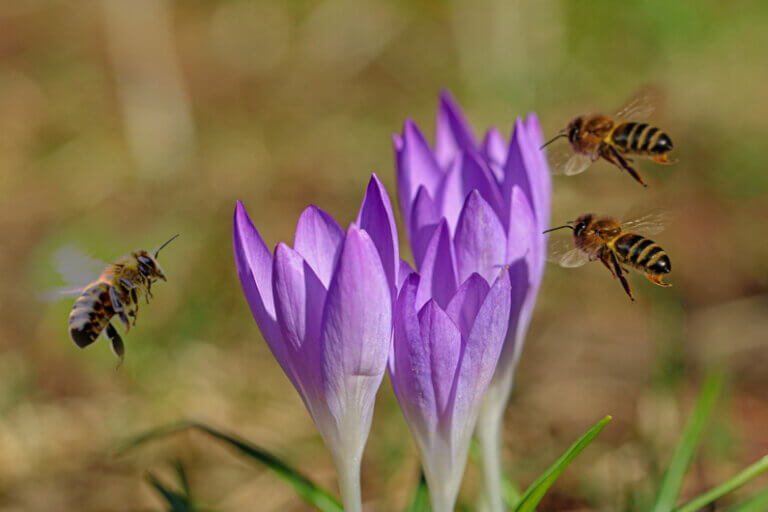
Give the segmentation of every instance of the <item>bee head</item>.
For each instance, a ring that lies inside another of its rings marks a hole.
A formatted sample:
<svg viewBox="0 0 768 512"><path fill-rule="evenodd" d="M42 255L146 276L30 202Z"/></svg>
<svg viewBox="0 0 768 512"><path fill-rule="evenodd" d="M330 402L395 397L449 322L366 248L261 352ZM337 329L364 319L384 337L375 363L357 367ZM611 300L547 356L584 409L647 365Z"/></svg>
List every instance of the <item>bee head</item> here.
<svg viewBox="0 0 768 512"><path fill-rule="evenodd" d="M567 128L568 139L571 144L575 144L577 141L583 126L583 118L580 116L573 119L569 124Z"/></svg>
<svg viewBox="0 0 768 512"><path fill-rule="evenodd" d="M167 281L166 277L160 265L154 256L150 254L145 250L139 250L134 253L134 256L137 261L137 268L140 274L154 281L160 279Z"/></svg>
<svg viewBox="0 0 768 512"><path fill-rule="evenodd" d="M574 237L578 238L583 235L588 225L592 222L593 218L593 214L585 214L570 223L574 224Z"/></svg>

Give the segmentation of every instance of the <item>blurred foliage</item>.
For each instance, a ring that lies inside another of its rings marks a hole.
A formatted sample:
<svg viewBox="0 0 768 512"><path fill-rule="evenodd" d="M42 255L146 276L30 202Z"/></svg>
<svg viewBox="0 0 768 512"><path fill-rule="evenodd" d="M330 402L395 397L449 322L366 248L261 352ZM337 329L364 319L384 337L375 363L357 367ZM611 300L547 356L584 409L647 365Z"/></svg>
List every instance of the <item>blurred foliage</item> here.
<svg viewBox="0 0 768 512"><path fill-rule="evenodd" d="M530 482L597 417L611 413L615 424L583 454L585 471L565 474L537 510L615 510L627 507L627 490L656 480L681 428L681 416L704 369L716 366L731 378L725 402L715 410L716 426L683 485L684 499L730 477L768 449L768 348L768 240L760 235L768 220L768 155L761 148L768 135L768 104L762 90L768 76L768 4L754 0L736 3L639 1L630 3L515 0L425 2L370 0L217 1L105 0L82 2L5 0L0 7L0 227L4 237L0 261L0 415L0 511L159 509L163 504L140 477L182 452L189 475L220 509L305 510L300 500L268 474L254 478L252 470L213 447L196 445L184 433L162 447L115 460L107 455L118 440L148 427L188 416L213 421L295 461L321 487L334 489L333 466L301 402L262 341L238 286L231 250L231 217L236 199L242 199L269 245L289 239L302 208L316 203L345 224L352 220L371 170L377 172L395 198L391 135L411 116L431 138L438 90L451 89L479 134L492 123L508 134L516 116L536 110L547 135L558 131L574 114L613 110L647 83L661 87L666 97L653 119L675 140L676 166L640 165L647 191L602 162L580 176L554 180L553 223L590 210L620 216L630 207L663 204L675 220L657 239L673 258L672 289L659 289L633 276L638 302L632 306L599 264L572 270L548 267L507 417L505 459L515 482ZM126 338L126 361L118 373L105 342L80 351L67 339L66 320L72 300L41 304L40 293L63 284L53 270L52 253L61 246L75 245L106 261L139 247L151 248L177 231L183 235L160 256L168 277ZM363 468L363 493L368 510L403 509L419 463L388 383L382 387ZM463 494L476 494L477 470L469 465ZM766 482L764 478L721 506L744 499Z"/></svg>

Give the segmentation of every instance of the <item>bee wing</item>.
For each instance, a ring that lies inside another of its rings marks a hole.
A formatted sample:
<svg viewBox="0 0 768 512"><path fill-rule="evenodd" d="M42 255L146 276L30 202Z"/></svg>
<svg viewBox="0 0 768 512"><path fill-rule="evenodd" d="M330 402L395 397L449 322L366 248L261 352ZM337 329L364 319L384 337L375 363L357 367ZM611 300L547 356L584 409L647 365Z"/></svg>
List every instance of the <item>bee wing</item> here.
<svg viewBox="0 0 768 512"><path fill-rule="evenodd" d="M107 263L93 258L81 250L71 246L64 246L54 252L52 258L56 269L65 283L64 287L53 289L45 292L38 297L44 301L54 301L64 297L78 296L86 286L95 280L108 265Z"/></svg>
<svg viewBox="0 0 768 512"><path fill-rule="evenodd" d="M642 90L636 95L617 112L615 116L616 121L627 120L634 120L638 121L646 119L654 112L661 101L661 92L655 88L648 87Z"/></svg>
<svg viewBox="0 0 768 512"><path fill-rule="evenodd" d="M623 230L629 232L645 236L649 236L657 234L663 231L669 219L669 214L662 210L654 210L645 214L625 221L621 223Z"/></svg>
<svg viewBox="0 0 768 512"><path fill-rule="evenodd" d="M84 287L72 287L66 286L64 287L51 289L39 294L38 299L44 302L53 302L66 297L78 297L82 292Z"/></svg>
<svg viewBox="0 0 768 512"><path fill-rule="evenodd" d="M573 243L568 240L561 239L550 242L547 256L547 260L557 264L565 268L572 268L581 266L588 262L589 258L585 253L578 249L573 247Z"/></svg>
<svg viewBox="0 0 768 512"><path fill-rule="evenodd" d="M548 152L548 159L550 166L551 172L555 174L576 175L586 170L592 164L592 159L588 156L577 153L575 153L569 144L561 144Z"/></svg>

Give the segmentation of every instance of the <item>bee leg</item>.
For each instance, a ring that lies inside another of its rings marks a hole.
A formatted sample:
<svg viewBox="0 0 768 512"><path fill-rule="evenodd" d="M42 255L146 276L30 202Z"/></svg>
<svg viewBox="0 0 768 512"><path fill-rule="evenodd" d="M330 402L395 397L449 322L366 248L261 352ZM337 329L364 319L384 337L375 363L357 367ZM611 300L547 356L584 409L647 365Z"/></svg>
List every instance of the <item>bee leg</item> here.
<svg viewBox="0 0 768 512"><path fill-rule="evenodd" d="M110 299L112 303L112 307L115 312L122 312L124 309L122 302L119 297L115 288L116 287L110 286L109 291Z"/></svg>
<svg viewBox="0 0 768 512"><path fill-rule="evenodd" d="M106 334L110 342L110 347L112 351L120 360L116 367L116 371L121 366L124 359L124 344L121 337L111 322L106 326Z"/></svg>
<svg viewBox="0 0 768 512"><path fill-rule="evenodd" d="M125 309L117 293L115 287L110 287L109 292L113 310L114 310L126 328L127 333L130 329L130 325L128 317L125 312Z"/></svg>
<svg viewBox="0 0 768 512"><path fill-rule="evenodd" d="M632 302L636 302L632 294L631 288L623 272L618 260L613 252L609 252L609 256L614 268L615 274L619 279L625 292L626 292Z"/></svg>
<svg viewBox="0 0 768 512"><path fill-rule="evenodd" d="M151 298L153 298L153 294L151 292L151 286L152 282L150 281L147 282L147 287L146 292L147 290L147 294L145 297L146 302L148 305L150 301L148 300Z"/></svg>
<svg viewBox="0 0 768 512"><path fill-rule="evenodd" d="M612 267L609 263L606 257L606 256L601 253L600 257L598 258L604 266L608 269L614 279L617 277Z"/></svg>
<svg viewBox="0 0 768 512"><path fill-rule="evenodd" d="M656 285L664 287L669 287L673 286L670 283L664 282L660 276L657 276L649 274L645 274L646 278Z"/></svg>
<svg viewBox="0 0 768 512"><path fill-rule="evenodd" d="M624 157L622 157L618 151L610 145L604 144L600 150L600 154L604 159L629 173L634 179L645 187L647 187L647 185L639 174L627 161Z"/></svg>
<svg viewBox="0 0 768 512"><path fill-rule="evenodd" d="M130 329L130 322L127 314L123 311L122 311L118 313L117 312L118 317L125 327L127 333Z"/></svg>

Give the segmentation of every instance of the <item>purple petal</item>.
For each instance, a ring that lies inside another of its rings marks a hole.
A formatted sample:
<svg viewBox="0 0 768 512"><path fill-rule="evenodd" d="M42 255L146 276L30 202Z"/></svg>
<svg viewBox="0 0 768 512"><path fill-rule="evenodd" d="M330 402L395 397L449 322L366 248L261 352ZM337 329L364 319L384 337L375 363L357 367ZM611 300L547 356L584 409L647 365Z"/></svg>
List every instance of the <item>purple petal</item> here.
<svg viewBox="0 0 768 512"><path fill-rule="evenodd" d="M235 261L242 288L256 322L273 354L283 369L296 386L296 382L285 352L284 341L276 319L272 290L272 270L273 262L271 253L255 228L242 203L238 200L235 210L233 232L233 241Z"/></svg>
<svg viewBox="0 0 768 512"><path fill-rule="evenodd" d="M530 174L530 180L535 190L537 190L536 196L537 200L535 215L539 223L539 229L543 230L549 226L550 220L551 199L552 191L551 175L545 153L539 149L543 142L543 136L539 122L536 114L532 113L526 118L526 124L527 132L532 151L538 157L536 166Z"/></svg>
<svg viewBox="0 0 768 512"><path fill-rule="evenodd" d="M402 139L394 141L396 160L398 185L400 204L405 218L409 218L412 202L419 187L423 185L430 193L434 197L439 183L443 177L443 172L438 165L426 140L416 125L410 119L405 121Z"/></svg>
<svg viewBox="0 0 768 512"><path fill-rule="evenodd" d="M382 378L389 352L392 327L392 302L389 283L376 248L368 233L353 224L348 229L337 267L327 294L321 328L322 374L326 397L331 412L336 419L342 418L350 405L363 409L373 406L373 398ZM348 394L363 393L356 398Z"/></svg>
<svg viewBox="0 0 768 512"><path fill-rule="evenodd" d="M489 284L479 274L473 273L459 288L447 307L446 312L460 329L464 338L468 338L478 312L486 297L490 289Z"/></svg>
<svg viewBox="0 0 768 512"><path fill-rule="evenodd" d="M408 262L401 259L400 261L398 273L398 281L397 285L398 291L401 289L405 281L410 275L414 273L413 269Z"/></svg>
<svg viewBox="0 0 768 512"><path fill-rule="evenodd" d="M500 268L505 265L506 247L506 233L498 217L488 203L483 199L478 191L474 190L469 195L462 210L457 227L454 239L455 253L460 283L467 279L472 273L477 272L489 282L493 281L498 274Z"/></svg>
<svg viewBox="0 0 768 512"><path fill-rule="evenodd" d="M279 243L275 252L273 286L277 319L289 349L297 353L302 354L302 358L317 367L318 355L317 350L319 331L326 291L318 277L297 251L283 243Z"/></svg>
<svg viewBox="0 0 768 512"><path fill-rule="evenodd" d="M396 298L397 272L400 264L398 235L390 200L384 187L376 175L372 174L370 181L357 218L357 225L369 234L379 254L392 291L392 302Z"/></svg>
<svg viewBox="0 0 768 512"><path fill-rule="evenodd" d="M417 268L421 268L425 252L428 244L441 218L429 193L425 187L421 186L418 191L413 206L410 217L409 228L411 246Z"/></svg>
<svg viewBox="0 0 768 512"><path fill-rule="evenodd" d="M442 215L447 219L452 232L455 230L461 210L469 193L474 189L478 190L483 198L489 203L501 220L506 216L502 206L502 198L499 187L492 174L485 164L474 153L462 152L461 157L456 159L447 174L439 190L438 202L441 206Z"/></svg>
<svg viewBox="0 0 768 512"><path fill-rule="evenodd" d="M314 206L309 206L304 211L299 219L294 240L294 248L312 268L326 288L329 286L333 271L341 249L344 233L340 226L329 214Z"/></svg>
<svg viewBox="0 0 768 512"><path fill-rule="evenodd" d="M441 91L435 133L435 157L441 168L446 169L462 151L477 152L477 147L474 135L460 108L448 91Z"/></svg>
<svg viewBox="0 0 768 512"><path fill-rule="evenodd" d="M420 268L421 282L417 297L416 307L420 309L422 305L432 298L442 307L446 306L455 292L457 286L454 260L449 231L446 221L442 219L426 249L423 263Z"/></svg>
<svg viewBox="0 0 768 512"><path fill-rule="evenodd" d="M531 277L528 266L524 260L518 260L509 266L509 276L511 284L511 312L506 338L493 380L503 383L509 382L510 372L514 372L522 350L526 332L530 322L537 294L537 290L530 285Z"/></svg>
<svg viewBox="0 0 768 512"><path fill-rule="evenodd" d="M418 274L411 274L404 283L395 306L393 318L394 324L392 353L389 368L393 388L410 427L423 435L428 435L436 431L437 420L434 391L432 383L429 346L421 336L421 328L416 308L416 295L420 279Z"/></svg>
<svg viewBox="0 0 768 512"><path fill-rule="evenodd" d="M507 147L503 136L499 130L495 127L491 127L487 132L482 143L482 152L485 159L487 160L489 167L498 183L503 183L504 165L506 161Z"/></svg>
<svg viewBox="0 0 768 512"><path fill-rule="evenodd" d="M450 318L437 304L434 300L430 300L421 310L418 315L421 333L421 342L425 345L428 352L431 382L434 392L435 405L438 421L442 420L450 411L452 404L452 393L460 359L462 340L460 331Z"/></svg>
<svg viewBox="0 0 768 512"><path fill-rule="evenodd" d="M479 309L464 349L456 387L453 414L454 423L471 421L473 425L486 390L494 373L503 346L509 323L511 299L511 286L508 271L504 268L491 288ZM454 430L455 435L462 433Z"/></svg>
<svg viewBox="0 0 768 512"><path fill-rule="evenodd" d="M507 232L507 249L506 262L512 262L521 258L528 258L529 265L533 265L532 259L534 256L534 244L538 243L538 238L545 238L540 232L537 226L535 218L528 199L523 191L518 186L514 186L511 193L510 218L510 223Z"/></svg>
<svg viewBox="0 0 768 512"><path fill-rule="evenodd" d="M502 185L502 193L505 200L510 201L513 186L519 186L528 197L535 215L538 229L545 230L549 222L549 206L551 190L549 171L542 153L534 143L530 140L522 121L518 118L511 138L507 161L505 167L504 181Z"/></svg>

